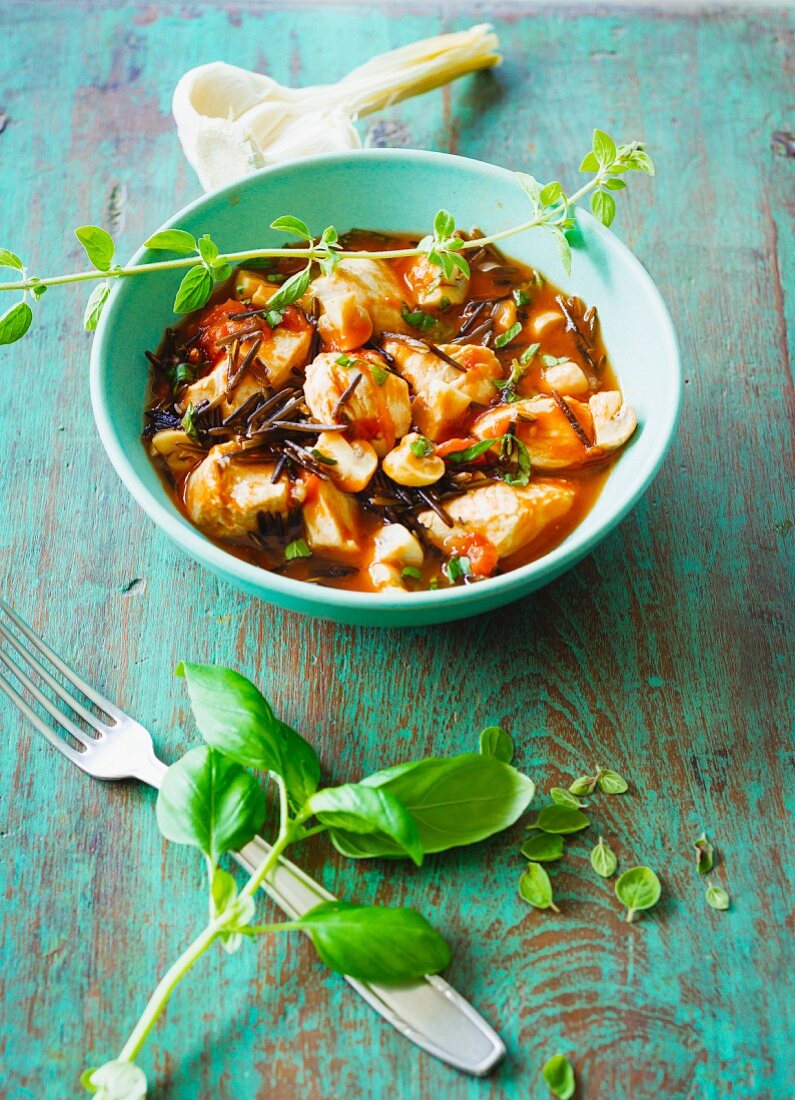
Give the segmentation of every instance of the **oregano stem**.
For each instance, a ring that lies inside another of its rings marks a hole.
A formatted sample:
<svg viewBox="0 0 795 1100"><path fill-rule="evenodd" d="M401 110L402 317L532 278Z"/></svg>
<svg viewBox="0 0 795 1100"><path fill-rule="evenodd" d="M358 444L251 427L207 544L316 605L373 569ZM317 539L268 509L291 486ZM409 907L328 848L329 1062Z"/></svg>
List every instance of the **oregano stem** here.
<svg viewBox="0 0 795 1100"><path fill-rule="evenodd" d="M94 270L38 279L25 279L21 281L0 283L0 292L8 290L31 290L35 288L107 279L125 278L158 271L181 270L201 265L203 261L199 255L170 260L160 261L128 267L117 267L106 271ZM316 260L325 254L314 248L266 248L219 254L217 263L241 264L249 260L269 258L276 259L298 259ZM477 249L555 221L553 218L535 216L527 221L496 233L464 242L460 251ZM339 254L346 259L390 260L425 255L424 250L416 247L381 251L344 251ZM606 174L602 170L568 199L568 206L573 206L584 196L602 183Z"/></svg>

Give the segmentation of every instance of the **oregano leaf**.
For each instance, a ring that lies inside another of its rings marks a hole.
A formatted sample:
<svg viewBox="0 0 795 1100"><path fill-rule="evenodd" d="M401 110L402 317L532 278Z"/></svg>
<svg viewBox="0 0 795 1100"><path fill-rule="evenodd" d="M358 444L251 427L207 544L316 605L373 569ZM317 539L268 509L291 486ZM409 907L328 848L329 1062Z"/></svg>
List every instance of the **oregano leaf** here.
<svg viewBox="0 0 795 1100"><path fill-rule="evenodd" d="M563 1054L556 1054L549 1059L542 1068L543 1077L549 1089L558 1100L570 1100L574 1096L576 1085L574 1071L568 1059Z"/></svg>
<svg viewBox="0 0 795 1100"><path fill-rule="evenodd" d="M631 923L636 912L649 909L657 903L661 894L661 884L655 872L646 866L635 866L624 872L617 880L615 886L616 897L627 907L626 921Z"/></svg>
<svg viewBox="0 0 795 1100"><path fill-rule="evenodd" d="M614 852L606 843L601 835L597 844L590 854L590 861L591 865L598 875L604 878L610 878L617 868L617 859Z"/></svg>
<svg viewBox="0 0 795 1100"><path fill-rule="evenodd" d="M696 850L696 861L697 869L699 874L707 874L712 870L714 861L714 846L706 839L706 835L703 831L694 843Z"/></svg>
<svg viewBox="0 0 795 1100"><path fill-rule="evenodd" d="M204 306L213 290L213 278L207 269L202 265L198 265L188 270L181 283L176 295L173 308L175 313L180 314L189 313Z"/></svg>
<svg viewBox="0 0 795 1100"><path fill-rule="evenodd" d="M519 892L521 897L532 906L539 909L551 909L556 912L560 911L554 903L551 883L547 872L539 863L530 862L519 883Z"/></svg>
<svg viewBox="0 0 795 1100"><path fill-rule="evenodd" d="M270 228L282 232L294 235L300 239L309 241L314 240L306 223L302 220L292 216L286 215L276 219L270 224ZM324 239L328 239L326 237L327 229L324 234Z"/></svg>
<svg viewBox="0 0 795 1100"><path fill-rule="evenodd" d="M521 849L521 855L531 862L552 862L562 857L564 850L564 840L561 835L553 834L538 833L527 840Z"/></svg>
<svg viewBox="0 0 795 1100"><path fill-rule="evenodd" d="M509 765L514 755L514 746L510 736L503 728L496 726L491 726L484 729L479 736L480 754L491 756Z"/></svg>
<svg viewBox="0 0 795 1100"><path fill-rule="evenodd" d="M626 780L616 772L610 769L599 769L597 777L597 784L600 790L607 794L614 795L624 793L628 790L628 784Z"/></svg>
<svg viewBox="0 0 795 1100"><path fill-rule="evenodd" d="M110 292L110 289L107 283L102 283L94 288L87 302L84 313L83 322L84 331L94 331L99 321L101 314Z"/></svg>
<svg viewBox="0 0 795 1100"><path fill-rule="evenodd" d="M21 260L16 254L5 248L0 248L0 267L5 268L10 268L22 271L24 266Z"/></svg>
<svg viewBox="0 0 795 1100"><path fill-rule="evenodd" d="M0 318L0 345L15 343L25 335L32 322L33 316L31 308L27 302L21 301L8 309Z"/></svg>
<svg viewBox="0 0 795 1100"><path fill-rule="evenodd" d="M185 255L191 254L197 251L197 243L195 237L187 231L176 229L169 229L157 233L145 241L145 247L155 250L170 251Z"/></svg>
<svg viewBox="0 0 795 1100"><path fill-rule="evenodd" d="M722 911L728 909L730 904L729 896L727 892L724 888L713 885L709 885L706 891L706 899L709 906L714 909Z"/></svg>
<svg viewBox="0 0 795 1100"><path fill-rule="evenodd" d="M75 229L75 235L83 246L90 262L100 271L109 271L115 252L115 245L109 233L100 227L88 225Z"/></svg>

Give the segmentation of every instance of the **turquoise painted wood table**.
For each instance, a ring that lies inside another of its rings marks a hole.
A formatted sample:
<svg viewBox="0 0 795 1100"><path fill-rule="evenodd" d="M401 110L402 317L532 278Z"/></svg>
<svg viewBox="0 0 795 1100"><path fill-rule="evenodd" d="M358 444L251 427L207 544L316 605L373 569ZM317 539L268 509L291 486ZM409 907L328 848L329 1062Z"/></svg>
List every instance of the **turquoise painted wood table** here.
<svg viewBox="0 0 795 1100"><path fill-rule="evenodd" d="M317 743L328 778L340 781L408 756L471 749L482 726L496 721L513 731L520 763L544 789L601 762L630 777L629 794L597 802L595 819L625 865L642 861L658 869L664 888L660 905L633 925L622 924L610 883L597 879L588 865L589 833L553 875L560 915L529 910L517 895L522 830L426 864L347 863L318 844L298 856L330 889L353 900L410 903L429 915L455 947L449 977L503 1034L509 1057L488 1081L467 1080L409 1046L320 965L304 942L287 939L204 959L169 1006L142 1060L158 1098L542 1098L541 1064L559 1050L576 1065L580 1098L781 1098L793 1094L791 829L785 794L792 713L792 356L795 327L795 161L785 133L795 130L795 15L791 9L656 10L564 7L228 3L5 3L0 9L4 45L0 78L0 241L46 273L80 264L72 227L91 221L112 227L124 254L200 190L178 147L169 109L172 87L188 66L220 58L296 83L335 78L376 51L489 16L502 36L506 64L498 71L396 107L367 126L372 139L455 151L563 179L596 126L649 141L659 176L624 202L616 229L649 268L669 303L680 335L688 385L676 448L641 506L578 568L534 596L499 613L447 627L390 633L323 624L280 613L225 586L181 556L134 506L105 459L92 424L87 378L90 338L79 330L82 294L69 290L47 294L36 335L0 355L0 583L24 616L151 729L167 761L198 741L174 667L181 657L233 664L258 680L285 718ZM133 784L95 785L73 769L3 704L0 827L2 870L0 1095L18 1100L73 1096L81 1069L117 1052L159 974L204 912L202 867L188 850L165 846L156 830L153 793ZM694 868L692 841L704 828L719 847L715 877L732 895L728 913L710 910Z"/></svg>

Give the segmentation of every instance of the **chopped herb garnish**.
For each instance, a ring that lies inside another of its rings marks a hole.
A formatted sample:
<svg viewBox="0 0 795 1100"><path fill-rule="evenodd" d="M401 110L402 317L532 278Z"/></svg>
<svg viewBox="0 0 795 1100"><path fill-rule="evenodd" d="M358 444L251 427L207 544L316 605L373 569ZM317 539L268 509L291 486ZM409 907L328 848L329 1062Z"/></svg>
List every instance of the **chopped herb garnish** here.
<svg viewBox="0 0 795 1100"><path fill-rule="evenodd" d="M439 579L434 577L429 582L429 590L436 591L439 587Z"/></svg>
<svg viewBox="0 0 795 1100"><path fill-rule="evenodd" d="M502 437L496 437L482 440L460 451L452 452L445 456L446 461L454 463L467 463L473 461L482 455L492 447L500 442Z"/></svg>
<svg viewBox="0 0 795 1100"><path fill-rule="evenodd" d="M307 543L304 539L298 539L289 543L285 549L285 561L289 562L296 559L309 558L311 555L311 551Z"/></svg>
<svg viewBox="0 0 795 1100"><path fill-rule="evenodd" d="M558 357L547 354L542 354L542 361L546 367L551 367L564 364L571 362L570 358L566 356Z"/></svg>
<svg viewBox="0 0 795 1100"><path fill-rule="evenodd" d="M530 296L524 288L520 287L513 290L512 295L516 305L520 307L528 305L530 301Z"/></svg>
<svg viewBox="0 0 795 1100"><path fill-rule="evenodd" d="M520 322L515 322L508 330L497 337L494 342L494 346L497 348L502 348L511 342L522 330L522 326Z"/></svg>
<svg viewBox="0 0 795 1100"><path fill-rule="evenodd" d="M449 309L451 304L450 299L445 296L441 296L439 303L439 309L442 311Z"/></svg>
<svg viewBox="0 0 795 1100"><path fill-rule="evenodd" d="M335 363L345 368L350 368L356 363L355 359L350 357L343 353L335 359Z"/></svg>
<svg viewBox="0 0 795 1100"><path fill-rule="evenodd" d="M196 421L196 409L193 403L189 403L187 408L182 418L181 424L183 429L189 438L194 442L198 441L198 429Z"/></svg>
<svg viewBox="0 0 795 1100"><path fill-rule="evenodd" d="M402 569L401 576L404 578L419 581L422 579L421 572L419 568L412 566L406 566Z"/></svg>
<svg viewBox="0 0 795 1100"><path fill-rule="evenodd" d="M286 276L282 274L278 273L271 273L266 276L266 280L270 283L279 285L285 282Z"/></svg>
<svg viewBox="0 0 795 1100"><path fill-rule="evenodd" d="M524 487L529 483L532 472L532 466L528 449L524 443L510 433L503 437L501 447L501 459L513 454L514 448L516 452L517 465L515 471L507 470L501 475L506 484Z"/></svg>
<svg viewBox="0 0 795 1100"><path fill-rule="evenodd" d="M197 378L198 368L192 364L183 362L178 364L168 372L174 388L186 383L192 383Z"/></svg>
<svg viewBox="0 0 795 1100"><path fill-rule="evenodd" d="M540 345L536 343L527 347L521 354L518 360L513 361L509 378L494 381L494 386L502 391L503 399L506 403L512 403L517 400L516 387L526 372L527 368L535 355Z"/></svg>
<svg viewBox="0 0 795 1100"><path fill-rule="evenodd" d="M450 558L445 568L448 576L451 582L456 583L460 578L471 575L472 571L471 563L469 557L465 556L459 556Z"/></svg>
<svg viewBox="0 0 795 1100"><path fill-rule="evenodd" d="M388 377L389 372L381 366L379 364L371 362L370 365L370 369L372 377L376 384L380 387L384 385Z"/></svg>
<svg viewBox="0 0 795 1100"><path fill-rule="evenodd" d="M540 345L539 343L534 343L525 348L519 358L519 364L526 365L530 363L539 349Z"/></svg>
<svg viewBox="0 0 795 1100"><path fill-rule="evenodd" d="M433 316L421 310L417 310L411 311L404 303L402 307L402 316L405 322L411 326L421 331L427 331L433 327L437 322Z"/></svg>
<svg viewBox="0 0 795 1100"><path fill-rule="evenodd" d="M333 466L338 465L337 460L325 454L317 448L313 448L310 453L318 461L326 465Z"/></svg>
<svg viewBox="0 0 795 1100"><path fill-rule="evenodd" d="M277 309L268 309L264 314L264 319L270 328L274 329L280 325L283 320L284 313Z"/></svg>
<svg viewBox="0 0 795 1100"><path fill-rule="evenodd" d="M425 457L433 453L434 449L434 445L424 436L420 436L416 439L412 440L409 446L413 455L420 458Z"/></svg>

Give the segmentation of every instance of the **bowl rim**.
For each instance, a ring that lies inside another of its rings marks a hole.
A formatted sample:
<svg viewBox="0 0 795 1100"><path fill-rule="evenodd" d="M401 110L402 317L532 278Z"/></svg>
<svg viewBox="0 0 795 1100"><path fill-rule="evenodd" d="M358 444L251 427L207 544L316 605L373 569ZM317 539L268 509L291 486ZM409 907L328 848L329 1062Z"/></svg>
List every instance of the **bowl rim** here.
<svg viewBox="0 0 795 1100"><path fill-rule="evenodd" d="M535 588L554 578L590 552L634 507L659 471L674 438L682 404L683 382L679 345L670 312L650 274L627 245L589 213L577 207L576 216L612 255L618 254L645 286L667 343L666 358L672 363L671 384L674 390L665 421L659 425L659 440L638 470L634 489L619 503L611 505L597 530L578 538L578 527L557 547L539 559L473 586L388 595L325 587L282 576L239 559L201 534L153 497L127 457L113 423L106 398L114 309L121 287L114 284L102 315L92 345L90 360L90 391L94 416L102 444L119 477L141 508L171 539L196 560L256 591L264 598L273 595L299 603L310 602L317 608L357 611L406 612L434 607L442 609L493 600L505 603L512 593L521 594L531 580ZM453 163L472 168L501 184L518 184L515 171L473 158L429 150L377 148L315 155L263 168L225 187L199 196L164 222L155 232L175 227L189 214L202 207L236 195L259 179L305 172L317 167L343 165L353 158L374 161L402 160L417 163ZM142 245L124 266L138 265L149 250Z"/></svg>

